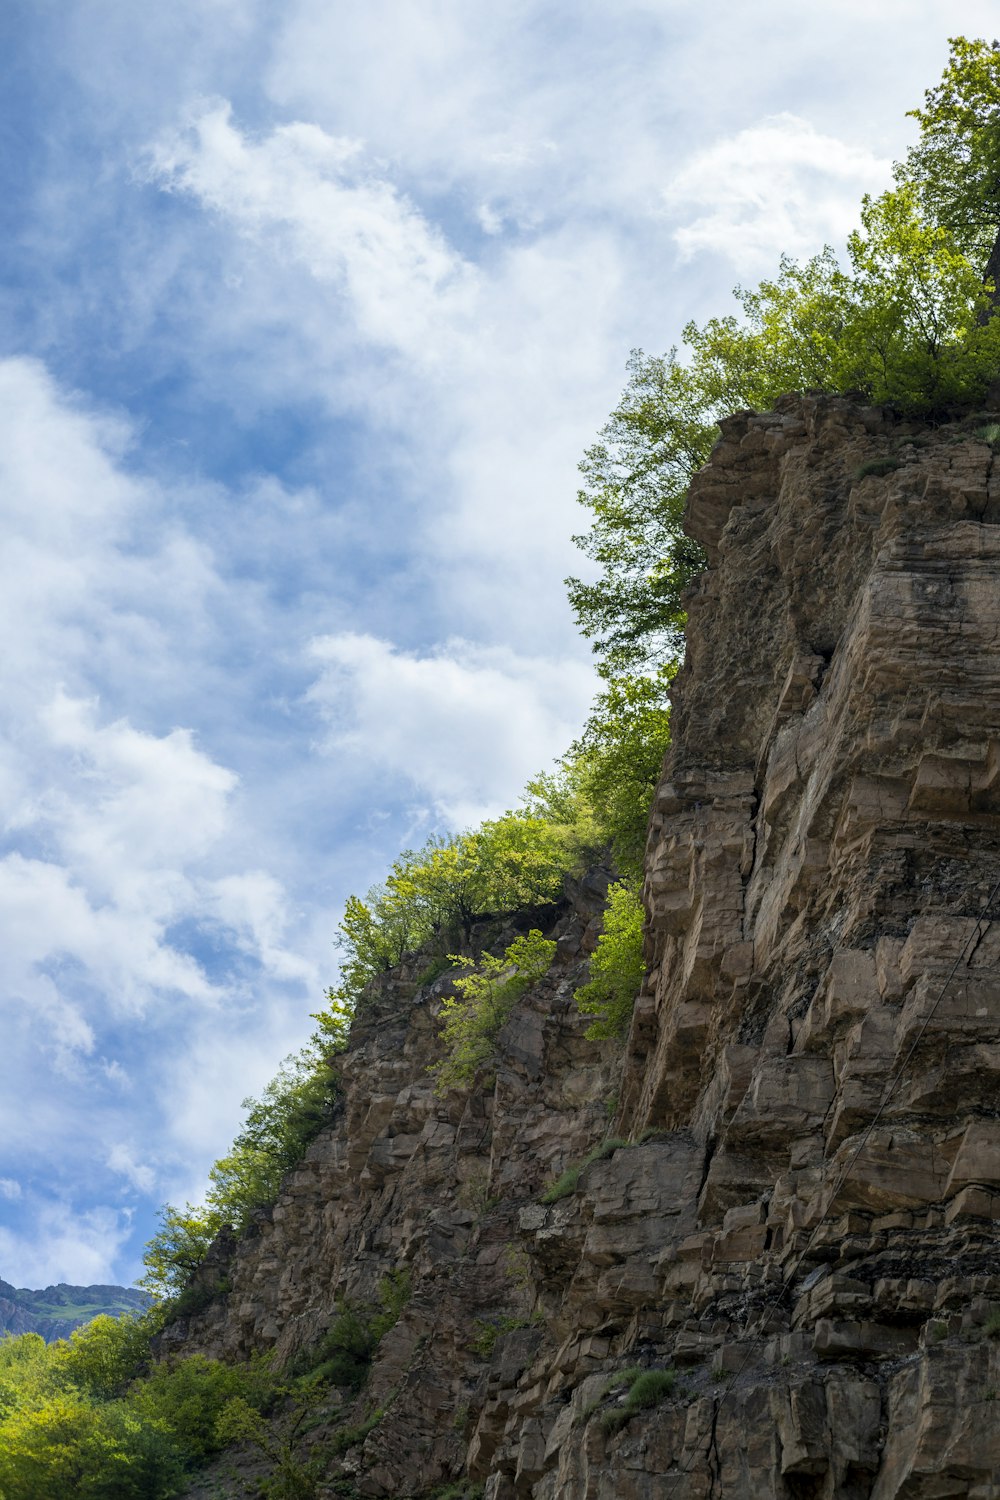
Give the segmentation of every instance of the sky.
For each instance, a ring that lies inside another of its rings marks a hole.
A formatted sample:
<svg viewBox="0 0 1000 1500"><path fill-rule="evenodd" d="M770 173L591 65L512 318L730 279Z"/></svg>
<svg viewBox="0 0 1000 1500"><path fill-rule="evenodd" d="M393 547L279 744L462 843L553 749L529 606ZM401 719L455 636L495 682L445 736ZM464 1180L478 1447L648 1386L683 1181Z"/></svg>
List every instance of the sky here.
<svg viewBox="0 0 1000 1500"><path fill-rule="evenodd" d="M345 897L376 882L399 850L514 805L525 780L566 750L582 724L595 684L590 651L576 633L561 580L580 569L577 463L618 400L631 347L665 353L688 321L731 310L730 288L773 272L779 257L843 243L864 192L883 189L915 129L904 117L944 68L948 36L997 30L993 3L892 0L691 4L691 0L281 0L170 0L6 0L0 11L0 616L0 1277L17 1285L132 1281L161 1203L196 1198L239 1125L240 1107L306 1039L338 964L334 940Z"/></svg>

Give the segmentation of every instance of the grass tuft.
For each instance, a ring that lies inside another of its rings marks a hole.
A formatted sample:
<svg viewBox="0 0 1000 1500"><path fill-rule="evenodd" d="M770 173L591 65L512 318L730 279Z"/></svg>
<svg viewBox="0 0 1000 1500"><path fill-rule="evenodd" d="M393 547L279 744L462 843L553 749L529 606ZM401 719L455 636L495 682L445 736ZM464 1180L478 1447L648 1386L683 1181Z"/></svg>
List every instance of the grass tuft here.
<svg viewBox="0 0 1000 1500"><path fill-rule="evenodd" d="M855 479L860 481L869 476L882 477L902 467L901 461L895 458L886 457L870 460L858 466L854 475Z"/></svg>

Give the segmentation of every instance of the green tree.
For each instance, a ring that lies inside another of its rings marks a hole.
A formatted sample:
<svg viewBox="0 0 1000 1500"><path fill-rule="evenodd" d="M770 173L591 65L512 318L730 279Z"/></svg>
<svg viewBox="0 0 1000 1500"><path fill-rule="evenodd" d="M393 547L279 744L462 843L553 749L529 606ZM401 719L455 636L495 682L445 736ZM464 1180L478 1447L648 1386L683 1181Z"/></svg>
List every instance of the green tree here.
<svg viewBox="0 0 1000 1500"><path fill-rule="evenodd" d="M667 686L674 674L672 668L661 668L653 677L627 676L609 679L597 697L584 730L566 757L581 793L591 808L603 842L610 845L617 870L637 881L641 879L650 808L669 741L669 709L666 703Z"/></svg>
<svg viewBox="0 0 1000 1500"><path fill-rule="evenodd" d="M435 1091L440 1094L471 1085L479 1071L493 1060L498 1035L519 997L548 971L555 953L556 943L544 938L540 931L532 930L528 935L516 938L500 956L483 953L477 963L467 957L453 956L454 962L470 972L453 981L456 993L445 998L442 1010L442 1027L439 1034L445 1054L431 1070L435 1078Z"/></svg>
<svg viewBox="0 0 1000 1500"><path fill-rule="evenodd" d="M633 1010L645 973L643 950L644 913L636 886L626 880L610 886L604 917L604 928L589 964L590 977L588 983L576 990L574 996L581 1013L596 1017L585 1033L591 1039L623 1038L627 1033Z"/></svg>
<svg viewBox="0 0 1000 1500"><path fill-rule="evenodd" d="M584 482L577 499L591 514L590 530L573 538L584 554L601 568L598 579L567 578L570 601L583 634L592 640L604 672L615 676L643 669L679 648L686 616L680 596L704 564L700 548L682 534L682 516L691 474L706 461L716 436L714 415L691 371L678 361L676 349L661 358L633 350L628 363L629 381L619 403L580 465Z"/></svg>
<svg viewBox="0 0 1000 1500"><path fill-rule="evenodd" d="M148 1312L115 1317L101 1315L73 1331L67 1341L58 1341L52 1346L50 1357L54 1370L75 1385L99 1400L106 1400L119 1396L147 1365L152 1337L162 1327L163 1317L160 1308L152 1308Z"/></svg>
<svg viewBox="0 0 1000 1500"><path fill-rule="evenodd" d="M925 93L925 106L909 112L920 126L920 139L896 169L897 180L918 192L924 219L947 229L991 284L991 304L996 305L996 288L1000 280L1000 48L996 42L958 37L950 39L950 58L940 82Z"/></svg>

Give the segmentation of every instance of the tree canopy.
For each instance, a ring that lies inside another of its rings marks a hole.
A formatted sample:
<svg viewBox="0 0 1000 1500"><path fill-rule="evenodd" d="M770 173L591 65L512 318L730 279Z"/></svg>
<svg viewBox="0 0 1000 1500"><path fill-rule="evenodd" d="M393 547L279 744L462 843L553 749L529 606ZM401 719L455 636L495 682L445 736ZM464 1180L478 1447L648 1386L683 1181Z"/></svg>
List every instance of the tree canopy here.
<svg viewBox="0 0 1000 1500"><path fill-rule="evenodd" d="M584 483L578 497L590 516L590 529L576 539L585 555L600 567L597 577L566 580L581 632L592 640L602 674L609 678L653 671L680 651L685 619L683 591L703 563L697 548L683 533L683 509L689 480L711 452L720 416L741 409L765 409L793 390L855 391L905 412L935 417L958 404L976 402L1000 372L1000 327L993 315L1000 276L1000 45L955 37L942 81L926 92L924 108L912 111L921 135L895 170L896 186L862 201L859 226L849 237L843 264L829 246L803 263L783 257L777 274L752 289L735 288L738 312L685 326L683 359L676 348L662 357L632 351L625 394L580 465Z"/></svg>

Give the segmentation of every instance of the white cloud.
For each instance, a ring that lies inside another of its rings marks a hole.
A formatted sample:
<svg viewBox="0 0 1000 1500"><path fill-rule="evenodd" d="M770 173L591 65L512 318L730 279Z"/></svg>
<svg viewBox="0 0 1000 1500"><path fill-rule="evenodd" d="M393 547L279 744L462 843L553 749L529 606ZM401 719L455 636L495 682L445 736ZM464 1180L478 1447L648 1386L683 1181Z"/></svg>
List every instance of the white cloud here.
<svg viewBox="0 0 1000 1500"><path fill-rule="evenodd" d="M148 1194L156 1184L156 1173L154 1168L136 1159L133 1148L125 1143L117 1143L112 1146L107 1155L106 1162L109 1169L125 1178L136 1190Z"/></svg>
<svg viewBox="0 0 1000 1500"><path fill-rule="evenodd" d="M22 1188L20 1182L15 1179L3 1177L0 1180L0 1196L10 1201L17 1201L22 1195Z"/></svg>
<svg viewBox="0 0 1000 1500"><path fill-rule="evenodd" d="M226 627L257 629L257 591L226 582L207 549L162 511L181 497L128 470L130 434L125 424L62 392L37 361L0 360L0 499L6 542L0 562L0 627L6 632L0 701L0 1019L4 1034L1 1138L7 1166L64 1163L81 1183L100 1179L100 1163L144 1194L155 1186L142 1142L154 1138L165 1161L182 1149L169 1114L170 1080L198 1044L217 1054L236 1013L270 1069L270 1044L295 1018L301 1038L310 999L319 998L318 945L310 928L305 952L292 935L301 918L278 875L260 866L268 851L245 818L263 815L234 771L170 714L170 702L217 726L221 708L237 713L252 684L212 669L214 611L223 606ZM75 1243L85 1265L102 1275L128 1229L108 1208ZM70 1209L64 1205L65 1225L50 1218L0 1245L21 1258L60 1259L30 1234L55 1233L71 1256ZM142 727L120 711L123 701L148 720ZM230 1130L238 1104L228 1093Z"/></svg>
<svg viewBox="0 0 1000 1500"><path fill-rule="evenodd" d="M453 828L466 827L502 810L506 802L497 798L498 789L507 788L507 800L533 774L567 749L580 723L594 684L590 671L578 662L522 657L507 649L481 647L457 639L426 655L399 649L369 635L346 633L314 640L311 653L323 670L309 694L328 724L327 748L355 755L397 777L407 778Z"/></svg>
<svg viewBox="0 0 1000 1500"><path fill-rule="evenodd" d="M19 1232L0 1226L0 1266L4 1278L16 1286L40 1288L61 1282L80 1285L115 1283L115 1262L130 1232L131 1215L105 1205L99 1205L77 1212L61 1200L31 1203L32 1219L29 1228Z"/></svg>
<svg viewBox="0 0 1000 1500"><path fill-rule="evenodd" d="M345 291L362 338L405 349L411 357L435 354L434 323L444 303L451 315L469 307L476 274L400 190L365 164L358 141L333 137L307 121L280 126L258 141L234 127L229 104L223 100L197 114L186 131L161 140L151 153L151 173L167 188L191 193L250 237L266 237L317 280L333 282Z"/></svg>
<svg viewBox="0 0 1000 1500"><path fill-rule="evenodd" d="M447 586L424 591L426 605L462 623L463 632L504 639L523 651L547 636L556 655L578 650L561 582L576 560L570 540L576 524L576 463L617 396L628 339L614 326L623 273L620 248L603 224L569 230L555 226L499 248L496 258L478 266L454 249L422 209L401 194L369 152L299 121L257 138L235 125L228 105L199 112L191 129L158 144L152 155L154 179L195 198L237 232L227 254L227 275L249 274L259 289L242 304L251 324L273 323L276 301L287 307L306 368L281 366L286 388L308 379L338 413L361 410L375 434L374 451L381 457L389 433L406 459L393 470L395 544L410 551L409 568L447 575Z"/></svg>
<svg viewBox="0 0 1000 1500"><path fill-rule="evenodd" d="M777 114L697 152L674 177L663 194L666 205L675 214L704 210L672 232L685 260L705 251L726 257L742 271L771 269L782 252L797 256L817 252L825 242L840 244L857 221L859 200L865 191L878 191L889 183L891 163L866 148L821 133L807 120L788 114Z"/></svg>

